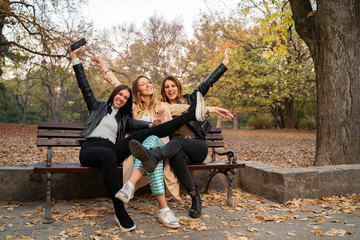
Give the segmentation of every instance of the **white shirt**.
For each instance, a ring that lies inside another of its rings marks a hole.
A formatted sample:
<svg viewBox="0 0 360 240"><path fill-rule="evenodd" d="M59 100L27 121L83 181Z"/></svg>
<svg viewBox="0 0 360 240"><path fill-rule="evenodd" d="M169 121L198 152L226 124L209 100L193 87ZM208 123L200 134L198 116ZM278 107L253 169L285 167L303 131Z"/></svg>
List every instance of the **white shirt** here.
<svg viewBox="0 0 360 240"><path fill-rule="evenodd" d="M141 119L140 120L151 122L151 117L150 113L147 115L142 115Z"/></svg>
<svg viewBox="0 0 360 240"><path fill-rule="evenodd" d="M88 138L93 137L97 137L107 139L110 141L115 144L117 136L118 126L118 124L115 118L115 116L118 112L119 109L112 106L112 111L110 115L109 113L105 116L104 116L98 125L91 133Z"/></svg>

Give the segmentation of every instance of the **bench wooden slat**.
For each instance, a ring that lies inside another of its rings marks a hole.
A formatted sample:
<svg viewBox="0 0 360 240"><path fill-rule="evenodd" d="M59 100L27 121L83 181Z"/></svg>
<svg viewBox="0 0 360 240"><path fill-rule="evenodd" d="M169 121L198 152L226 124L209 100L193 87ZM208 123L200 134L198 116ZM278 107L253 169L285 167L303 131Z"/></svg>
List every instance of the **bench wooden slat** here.
<svg viewBox="0 0 360 240"><path fill-rule="evenodd" d="M206 142L209 148L210 147L224 147L225 145L223 141L222 142L218 142L217 140L217 142L207 141Z"/></svg>
<svg viewBox="0 0 360 240"><path fill-rule="evenodd" d="M76 130L82 130L84 126L84 124L82 123L63 123L45 122L42 122L38 123L38 129L44 129L42 128L49 129L59 129Z"/></svg>
<svg viewBox="0 0 360 240"><path fill-rule="evenodd" d="M223 162L217 161L219 162L204 162L200 164L189 164L188 167L189 170L193 170L214 169L231 169L243 167L246 165L243 163L235 163Z"/></svg>
<svg viewBox="0 0 360 240"><path fill-rule="evenodd" d="M62 172L60 173L79 172L77 173L86 172L99 172L102 170L97 168L92 168L87 166L75 163L71 164L52 164L51 167L47 167L45 163L39 163L34 165L34 172L38 172L47 173L45 172L57 173ZM209 169L207 170L216 169L228 169L239 168L245 166L245 164L243 163L233 163L229 164L228 162L203 162L205 163L193 164L189 164L188 166L189 170L200 170ZM118 171L122 171L123 167L122 166L118 166Z"/></svg>
<svg viewBox="0 0 360 240"><path fill-rule="evenodd" d="M41 147L42 146L55 146L53 147L60 146L64 147L69 146L78 146L80 147L85 140L86 139L81 138L75 139L58 139L54 138L50 139L44 139L41 138L37 139L37 146Z"/></svg>
<svg viewBox="0 0 360 240"><path fill-rule="evenodd" d="M37 135L38 138L44 137L49 138L53 137L54 138L58 137L65 138L80 138L80 134L81 132L79 129L78 131L72 130L49 130L39 129Z"/></svg>
<svg viewBox="0 0 360 240"><path fill-rule="evenodd" d="M223 135L216 133L210 133L212 134L207 134L206 136L206 140L223 140Z"/></svg>
<svg viewBox="0 0 360 240"><path fill-rule="evenodd" d="M71 164L72 163L62 164L52 164L51 167L47 167L46 164L42 163L38 163L34 165L34 172L40 172L44 173L48 172L53 173L60 173L79 172L99 172L102 170L99 168L93 168L83 165L75 163ZM122 166L118 166L118 170L122 172Z"/></svg>
<svg viewBox="0 0 360 240"><path fill-rule="evenodd" d="M222 133L222 129L220 128L213 128L208 132L211 133L220 133L221 134Z"/></svg>

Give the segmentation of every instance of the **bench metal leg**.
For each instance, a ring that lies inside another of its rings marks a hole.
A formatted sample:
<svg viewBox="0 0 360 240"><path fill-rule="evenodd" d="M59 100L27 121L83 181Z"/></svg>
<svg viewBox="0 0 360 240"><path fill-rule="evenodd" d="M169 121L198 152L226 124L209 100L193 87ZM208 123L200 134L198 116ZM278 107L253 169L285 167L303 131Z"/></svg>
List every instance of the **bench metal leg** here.
<svg viewBox="0 0 360 240"><path fill-rule="evenodd" d="M228 197L227 195L228 206L232 206L233 205L232 202L232 193L234 178L237 169L233 169L228 171L231 172L231 177L228 178L228 184L229 182L228 189Z"/></svg>
<svg viewBox="0 0 360 240"><path fill-rule="evenodd" d="M208 193L208 191L210 184L211 181L216 174L220 173L224 174L227 180L228 184L228 188L227 203L228 206L232 206L232 194L233 182L236 171L236 169L226 169L224 170L216 170L211 173L209 179L205 188L204 193ZM231 176L227 173L231 172Z"/></svg>
<svg viewBox="0 0 360 240"><path fill-rule="evenodd" d="M52 173L46 173L46 196L45 213L45 217L43 221L41 221L45 224L49 224L53 222L54 220L51 215L51 183Z"/></svg>

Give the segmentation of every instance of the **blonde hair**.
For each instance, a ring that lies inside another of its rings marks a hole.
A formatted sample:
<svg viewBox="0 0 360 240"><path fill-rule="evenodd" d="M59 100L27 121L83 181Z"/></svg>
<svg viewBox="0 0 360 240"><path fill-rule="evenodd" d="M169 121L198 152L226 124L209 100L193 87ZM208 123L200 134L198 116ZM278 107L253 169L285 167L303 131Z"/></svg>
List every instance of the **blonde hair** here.
<svg viewBox="0 0 360 240"><path fill-rule="evenodd" d="M178 94L175 99L175 103L182 104L186 104L187 102L183 97L182 90L182 86L179 80L174 76L167 76L163 81L161 85L161 101L164 102L170 102L168 98L165 93L165 82L168 80L173 81L176 86L178 90Z"/></svg>
<svg viewBox="0 0 360 240"><path fill-rule="evenodd" d="M156 114L159 110L162 110L161 103L158 101L155 90L153 93L150 100L149 106L146 107L144 103L141 98L141 95L138 88L138 83L141 78L144 78L148 80L153 84L153 82L147 77L143 75L139 76L133 81L132 86L133 97L134 101L133 112L134 117L139 115L140 113L142 116L142 112L151 111L151 109L155 109Z"/></svg>

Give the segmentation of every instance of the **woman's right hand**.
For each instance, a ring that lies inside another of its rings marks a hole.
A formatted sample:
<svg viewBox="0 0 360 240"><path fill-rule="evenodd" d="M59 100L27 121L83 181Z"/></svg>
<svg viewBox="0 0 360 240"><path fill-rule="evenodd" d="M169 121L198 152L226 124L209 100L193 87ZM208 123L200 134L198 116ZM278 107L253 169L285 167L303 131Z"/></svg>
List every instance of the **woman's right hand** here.
<svg viewBox="0 0 360 240"><path fill-rule="evenodd" d="M79 56L77 56L79 51L84 47L82 45L81 47L76 49L77 50L71 51L71 48L69 44L70 57L72 60L77 58Z"/></svg>

